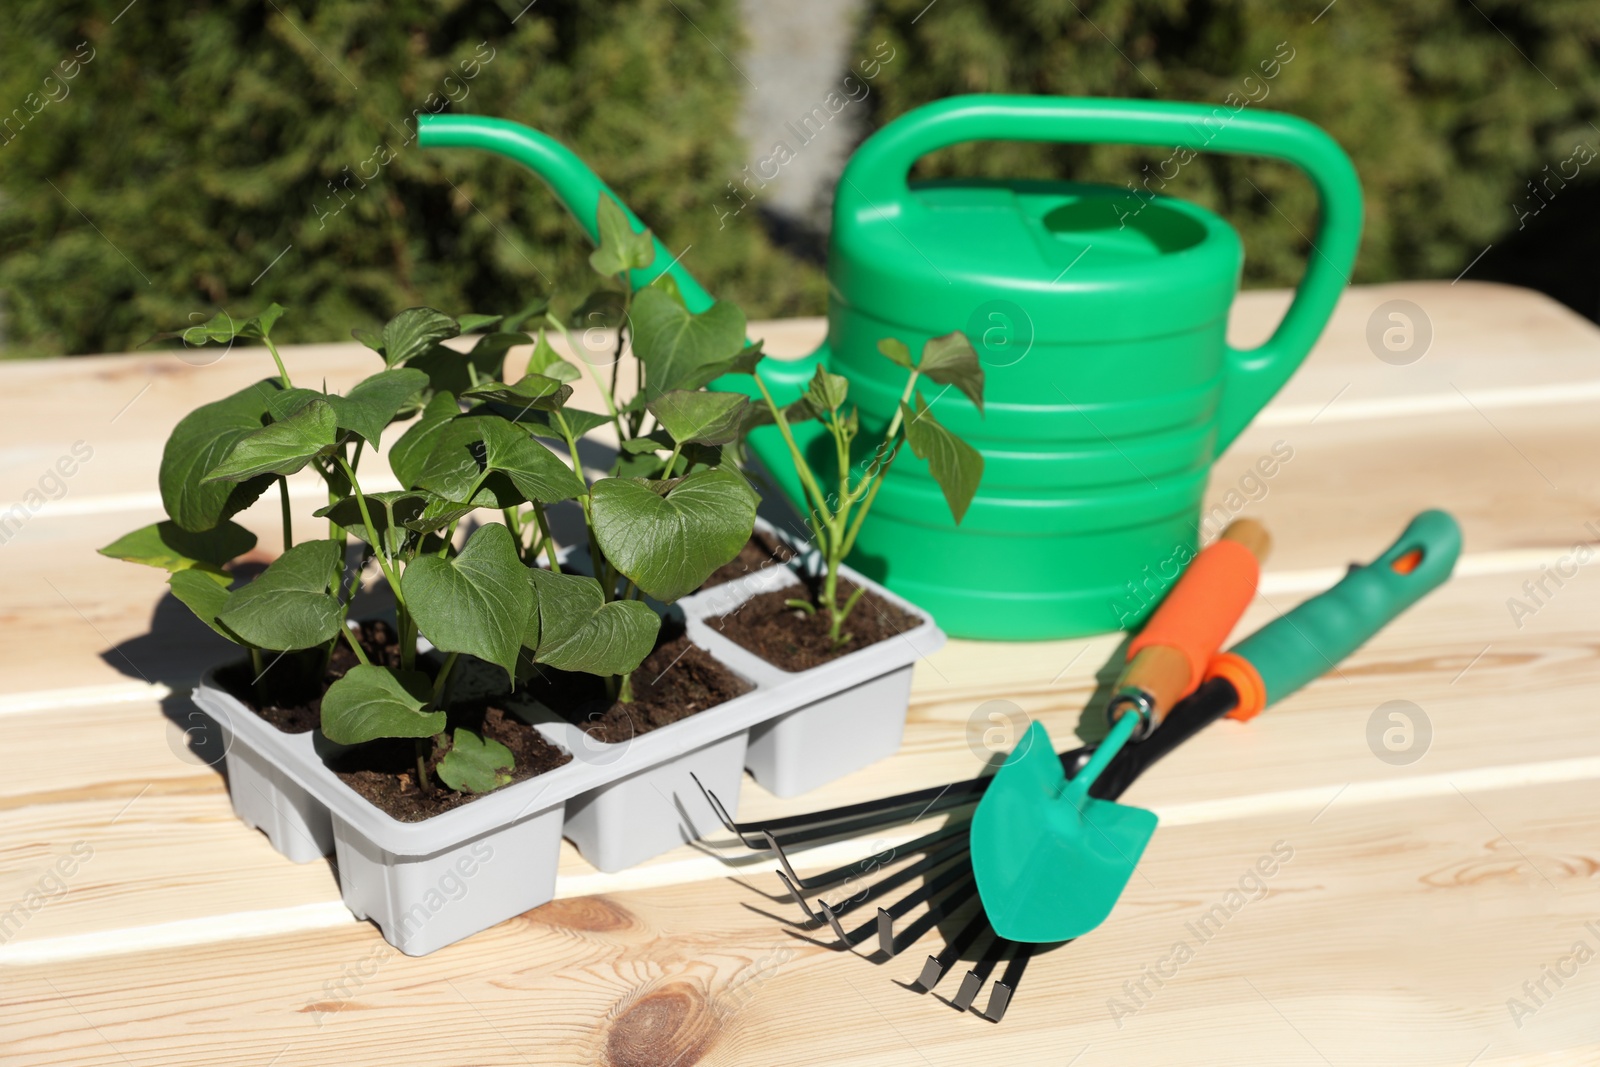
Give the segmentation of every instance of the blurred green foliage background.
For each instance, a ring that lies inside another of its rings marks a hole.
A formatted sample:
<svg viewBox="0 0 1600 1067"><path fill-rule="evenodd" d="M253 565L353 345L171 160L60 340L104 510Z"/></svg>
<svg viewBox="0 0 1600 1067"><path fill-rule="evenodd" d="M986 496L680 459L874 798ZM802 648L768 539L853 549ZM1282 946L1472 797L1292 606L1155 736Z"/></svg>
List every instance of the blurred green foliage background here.
<svg viewBox="0 0 1600 1067"><path fill-rule="evenodd" d="M509 162L469 153L423 153L414 142L414 112L443 109L500 115L536 126L574 147L661 236L715 294L735 298L755 317L822 312L826 288L811 243L758 224L718 225L727 185L749 158L735 131L745 80L727 57L739 55L741 33L736 0L544 0L524 9L525 0L195 0L179 9L150 0L10 0L0 20L0 330L6 356L118 351L223 309L247 315L273 299L293 309L279 328L285 341L341 339L404 306L425 302L452 311L499 311L522 305L535 291L584 290L586 245L577 228L534 177ZM1470 274L1539 285L1594 317L1600 297L1585 257L1598 229L1597 162L1573 163L1577 145L1600 146L1600 6L1585 0L1418 0L1396 5L1157 0L870 0L863 9L854 55L888 39L899 54L872 86L865 132L918 104L958 92L993 91L1225 101L1229 93L1319 122L1352 153L1368 194L1368 224L1355 282ZM1201 156L1164 190L1219 209L1245 234L1247 285L1290 285L1299 275L1316 215L1310 186L1292 169L1264 162ZM925 159L920 173L1077 177L1124 184L1167 155L1113 146L1075 147L980 143Z"/></svg>

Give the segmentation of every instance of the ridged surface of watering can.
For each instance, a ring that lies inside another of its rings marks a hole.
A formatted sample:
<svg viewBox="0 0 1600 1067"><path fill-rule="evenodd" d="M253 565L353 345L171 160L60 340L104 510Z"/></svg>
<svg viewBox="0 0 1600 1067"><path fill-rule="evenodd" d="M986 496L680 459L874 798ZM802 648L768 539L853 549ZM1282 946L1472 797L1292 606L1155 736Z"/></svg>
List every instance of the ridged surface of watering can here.
<svg viewBox="0 0 1600 1067"><path fill-rule="evenodd" d="M851 563L932 612L951 635L995 639L1054 639L1127 628L1139 622L1196 549L1202 498L1211 464L1308 355L1345 286L1359 243L1362 209L1359 181L1347 156L1323 130L1290 115L1192 104L1076 98L980 95L951 98L908 112L867 139L848 162L836 191L829 257L828 338L818 351L800 362L765 361L761 372L780 404L798 395L818 364L847 377L865 427L885 425L895 408L905 373L876 352L880 338L896 336L917 352L929 338L963 330L981 355L986 375L984 415L957 391L920 384L942 423L983 452L986 467L977 496L958 527L924 464L908 457L893 467L857 542ZM907 181L914 162L930 152L964 142L1003 140L1169 147L1180 167L1202 151L1289 161L1309 176L1320 201L1320 218L1307 268L1290 309L1268 342L1248 351L1229 347L1225 333L1244 258L1239 236L1224 220L1203 207L1144 188L1026 180ZM517 124L470 115L424 118L421 144L494 150L523 162L543 177L593 237L602 182L560 143ZM752 438L753 449L793 501L802 499L782 443L769 426ZM634 273L638 285L670 270L692 311L712 300L658 242L656 265Z"/></svg>

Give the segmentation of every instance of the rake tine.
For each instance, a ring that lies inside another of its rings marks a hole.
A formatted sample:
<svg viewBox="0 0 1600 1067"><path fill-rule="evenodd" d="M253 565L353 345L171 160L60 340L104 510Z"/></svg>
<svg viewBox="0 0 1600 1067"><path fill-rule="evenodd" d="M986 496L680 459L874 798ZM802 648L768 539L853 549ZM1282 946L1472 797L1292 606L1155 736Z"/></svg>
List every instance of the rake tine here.
<svg viewBox="0 0 1600 1067"><path fill-rule="evenodd" d="M1016 943L1015 953L1008 963L1003 976L992 985L990 1000L987 1009L983 1014L992 1022L999 1023L1003 1018L1025 971L1035 946L1029 943Z"/></svg>
<svg viewBox="0 0 1600 1067"><path fill-rule="evenodd" d="M851 820L812 824L805 827L788 830L764 824L763 829L781 833L785 844L790 846L822 840L841 838L862 837L892 825L911 823L948 811L976 803L976 797L964 795L944 797L934 802L912 806L899 805L884 814Z"/></svg>
<svg viewBox="0 0 1600 1067"><path fill-rule="evenodd" d="M866 887L860 894L848 899L834 910L838 914L845 914L864 904L876 899L897 888L919 875L936 869L964 856L966 849L965 842L956 842L937 852L931 853L916 862L898 870Z"/></svg>
<svg viewBox="0 0 1600 1067"><path fill-rule="evenodd" d="M967 827L964 822L951 826L946 826L900 845L892 846L872 855L811 877L799 880L796 885L805 890L816 890L867 873L872 869L885 866L904 855L908 856L922 853L950 839L966 833Z"/></svg>
<svg viewBox="0 0 1600 1067"><path fill-rule="evenodd" d="M948 797L951 803L938 805L934 810L970 801L969 793L980 792L988 786L989 778L981 777L833 808L762 821L759 825L752 823L730 823L727 827L736 834L754 834L764 830L775 832L802 831L848 820L859 821L861 825L869 827L883 821L883 813L922 805L933 805Z"/></svg>
<svg viewBox="0 0 1600 1067"><path fill-rule="evenodd" d="M986 915L980 908L957 935L940 953L928 957L916 982L925 992L930 991L936 986L948 969L989 927Z"/></svg>
<svg viewBox="0 0 1600 1067"><path fill-rule="evenodd" d="M784 871L780 870L776 873L806 917L809 922L819 923L823 921L822 916L811 911L798 887L793 883Z"/></svg>
<svg viewBox="0 0 1600 1067"><path fill-rule="evenodd" d="M753 841L732 819L720 800L700 782L696 774L690 771L690 776L703 795L726 830L738 838L747 849L759 850L764 846L758 837Z"/></svg>
<svg viewBox="0 0 1600 1067"><path fill-rule="evenodd" d="M922 901L930 901L930 911L923 917L929 921L915 934L919 937L939 916L931 902L944 890L952 885L972 877L970 863L955 863L940 874L887 908L879 908L877 926L881 951L891 958L897 954L896 939L893 928L894 920L902 917ZM908 940L902 937L900 941L907 944L915 942L915 936ZM915 931L917 924L912 924Z"/></svg>
<svg viewBox="0 0 1600 1067"><path fill-rule="evenodd" d="M973 968L965 976L951 1005L960 1011L967 1011L991 973L1000 957L1011 943L995 935Z"/></svg>
<svg viewBox="0 0 1600 1067"><path fill-rule="evenodd" d="M870 922L847 934L839 923L834 910L823 901L819 899L818 906L844 947L853 948L872 934L874 924Z"/></svg>

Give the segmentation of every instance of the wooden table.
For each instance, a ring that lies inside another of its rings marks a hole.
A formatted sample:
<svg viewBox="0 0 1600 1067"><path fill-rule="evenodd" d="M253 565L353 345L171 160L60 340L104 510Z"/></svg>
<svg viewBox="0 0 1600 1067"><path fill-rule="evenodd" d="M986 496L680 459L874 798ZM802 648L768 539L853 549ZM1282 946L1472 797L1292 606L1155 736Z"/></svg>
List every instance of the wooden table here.
<svg viewBox="0 0 1600 1067"><path fill-rule="evenodd" d="M1037 958L1001 1026L902 988L921 968L923 945L885 964L794 938L775 917L792 914L767 861L743 862L739 849L683 849L634 871L602 876L568 851L557 901L420 960L401 956L343 908L328 864L291 865L233 817L220 775L187 752L178 725L193 678L228 650L167 598L159 573L94 556L93 549L158 515L155 469L166 431L183 412L268 372L262 350L238 349L211 366L150 354L0 366L4 418L0 503L38 502L0 532L5 679L0 685L0 924L0 1037L5 1064L295 1065L494 1064L983 1064L1552 1062L1600 1058L1600 645L1594 630L1600 569L1578 564L1600 533L1600 333L1573 314L1526 290L1461 282L1353 289L1306 366L1214 469L1212 501L1267 522L1278 542L1250 628L1387 546L1415 511L1450 508L1464 524L1467 548L1454 579L1329 676L1250 724L1219 723L1165 762L1128 793L1163 822L1111 920L1078 943ZM780 802L747 783L742 817L809 809L971 775L977 763L966 742L969 717L984 701L1007 699L1066 739L1116 640L1000 645L956 641L920 665L902 753L802 800ZM1432 325L1426 355L1403 365L1378 359L1366 340L1376 309L1391 300L1411 301ZM1399 699L1419 708L1431 735L1408 764L1378 759L1368 733L1377 709ZM343 388L373 366L365 350L340 344L291 350L292 371ZM1282 293L1253 293L1236 307L1236 341L1262 337L1286 302ZM820 320L757 325L779 351L802 353L822 332ZM1293 455L1260 483L1248 471L1281 440ZM275 502L246 518L272 553ZM1273 850L1293 854L1256 888L1248 873ZM1202 941L1190 925L1220 902L1227 921ZM81 462L60 482L46 473L78 443Z"/></svg>

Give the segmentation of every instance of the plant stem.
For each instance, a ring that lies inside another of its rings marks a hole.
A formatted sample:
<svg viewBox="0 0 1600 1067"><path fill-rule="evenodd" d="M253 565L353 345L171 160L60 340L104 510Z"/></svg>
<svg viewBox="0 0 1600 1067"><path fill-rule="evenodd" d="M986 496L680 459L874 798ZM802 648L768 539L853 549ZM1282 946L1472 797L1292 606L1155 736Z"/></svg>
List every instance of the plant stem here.
<svg viewBox="0 0 1600 1067"><path fill-rule="evenodd" d="M256 691L259 697L258 683L265 672L261 650L257 647L251 646L249 650L253 674L252 689Z"/></svg>
<svg viewBox="0 0 1600 1067"><path fill-rule="evenodd" d="M553 574L562 574L558 559L556 543L551 534L542 503L533 501L533 510L540 535L547 549L550 569Z"/></svg>
<svg viewBox="0 0 1600 1067"><path fill-rule="evenodd" d="M272 355L278 370L282 387L286 390L292 388L292 383L277 348L268 337L264 336L262 338L264 344Z"/></svg>
<svg viewBox="0 0 1600 1067"><path fill-rule="evenodd" d="M600 392L618 434L619 442L624 439L622 426L614 396L616 389L615 379L609 392L595 369L582 355L582 351L574 341L568 330L554 315L547 312L545 319L559 331L566 341L569 349L584 366ZM617 365L614 361L614 372Z"/></svg>
<svg viewBox="0 0 1600 1067"><path fill-rule="evenodd" d="M459 656L459 651L449 653L434 680L431 694L427 709L431 710L436 708L443 694L448 678Z"/></svg>
<svg viewBox="0 0 1600 1067"><path fill-rule="evenodd" d="M814 509L830 524L832 520L832 511L826 507L826 500L802 452L794 438L792 431L782 411L776 404L762 379L757 374L752 376L770 411L790 452L803 486L812 498Z"/></svg>
<svg viewBox="0 0 1600 1067"><path fill-rule="evenodd" d="M630 703L633 699L633 692L631 682L632 671L628 673L620 676L620 683L617 697L617 701L621 703Z"/></svg>
<svg viewBox="0 0 1600 1067"><path fill-rule="evenodd" d="M682 443L675 443L671 454L665 468L665 477L670 478L674 476L674 470L681 453Z"/></svg>
<svg viewBox="0 0 1600 1067"><path fill-rule="evenodd" d="M360 488L354 470L342 456L336 456L337 461L349 481L368 535L368 544L377 549L380 543L365 497ZM375 555L400 609L404 610L404 601L397 575L392 569L386 552L380 549L375 551Z"/></svg>
<svg viewBox="0 0 1600 1067"><path fill-rule="evenodd" d="M283 548L286 553L293 545L292 511L290 505L287 476L280 476L279 481L283 543Z"/></svg>
<svg viewBox="0 0 1600 1067"><path fill-rule="evenodd" d="M416 738L415 743L416 768L418 779L419 789L425 794L431 794L432 788L426 765L426 759L430 752L428 739Z"/></svg>
<svg viewBox="0 0 1600 1067"><path fill-rule="evenodd" d="M361 664L371 666L370 661L355 632L345 625L341 625L340 629L344 634L354 653Z"/></svg>

